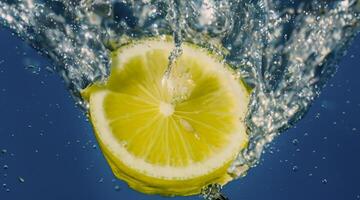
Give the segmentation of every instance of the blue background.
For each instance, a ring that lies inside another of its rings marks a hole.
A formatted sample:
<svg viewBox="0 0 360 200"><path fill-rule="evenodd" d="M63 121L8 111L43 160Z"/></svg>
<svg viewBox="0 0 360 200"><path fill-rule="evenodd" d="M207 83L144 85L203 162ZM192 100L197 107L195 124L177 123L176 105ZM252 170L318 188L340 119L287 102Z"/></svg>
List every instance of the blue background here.
<svg viewBox="0 0 360 200"><path fill-rule="evenodd" d="M159 200L168 198L151 195L145 195L129 189L125 183L114 178L96 143L91 127L85 116L75 105L59 76L45 69L51 67L49 60L40 56L32 49L6 29L0 27L0 200L36 199L40 200ZM246 177L228 184L223 191L232 200L255 200L272 199L283 200L324 199L345 200L360 199L360 96L359 92L360 80L360 37L357 38L342 61L335 77L331 79L304 119L293 128L284 133L273 142L267 153L263 155L261 164L250 171ZM178 197L173 199L200 199L196 197Z"/></svg>

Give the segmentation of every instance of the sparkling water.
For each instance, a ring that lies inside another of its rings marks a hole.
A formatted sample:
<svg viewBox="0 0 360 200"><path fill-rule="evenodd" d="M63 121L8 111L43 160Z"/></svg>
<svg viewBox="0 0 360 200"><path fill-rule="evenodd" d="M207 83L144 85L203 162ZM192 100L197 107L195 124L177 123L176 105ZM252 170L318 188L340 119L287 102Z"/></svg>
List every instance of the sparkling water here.
<svg viewBox="0 0 360 200"><path fill-rule="evenodd" d="M257 164L264 149L276 136L293 125L304 116L312 103L328 80L336 70L336 63L345 52L347 47L359 30L360 16L360 0L301 1L259 0L197 0L189 1L173 0L167 1L131 0L26 0L22 1L10 0L0 0L0 23L11 29L44 55L52 59L58 73L65 81L77 104L86 110L88 105L80 98L79 91L95 81L105 81L109 73L110 60L109 55L110 51L127 44L133 40L149 37L158 37L173 36L175 46L169 58L169 72L174 61L182 53L181 46L183 42L190 42L202 47L224 58L223 62L227 63L237 70L242 79L253 89L246 122L250 139L250 145L240 153L228 171L235 179L244 176L249 169ZM210 199L220 199L219 195L210 195L205 192L204 197ZM214 186L203 191L220 191L219 186Z"/></svg>

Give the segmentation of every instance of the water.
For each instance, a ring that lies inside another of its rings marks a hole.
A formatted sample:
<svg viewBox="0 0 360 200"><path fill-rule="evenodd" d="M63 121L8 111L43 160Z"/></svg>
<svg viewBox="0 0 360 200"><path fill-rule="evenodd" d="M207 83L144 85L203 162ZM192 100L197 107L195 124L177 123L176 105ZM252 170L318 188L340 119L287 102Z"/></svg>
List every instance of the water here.
<svg viewBox="0 0 360 200"><path fill-rule="evenodd" d="M105 81L109 71L108 52L135 39L155 36L174 35L176 46L171 61L181 54L181 45L183 41L191 42L208 49L214 53L224 57L224 62L228 63L239 71L243 78L253 89L247 120L251 142L248 148L239 154L238 158L228 170L235 178L244 176L249 168L257 165L264 148L279 134L293 125L302 118L327 81L336 72L336 62L344 53L348 45L359 30L359 19L358 12L360 8L358 1L309 1L282 3L275 1L168 1L39 1L29 0L20 2L8 0L0 2L0 22L10 28L34 47L53 60L56 70L65 81L78 105L86 109L86 103L81 100L78 92L94 81Z"/></svg>

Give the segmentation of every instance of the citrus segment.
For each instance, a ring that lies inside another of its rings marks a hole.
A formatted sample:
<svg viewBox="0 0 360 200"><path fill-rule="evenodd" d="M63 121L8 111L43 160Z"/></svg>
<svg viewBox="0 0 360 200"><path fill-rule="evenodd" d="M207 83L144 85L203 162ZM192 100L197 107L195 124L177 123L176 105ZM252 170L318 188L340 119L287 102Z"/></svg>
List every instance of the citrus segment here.
<svg viewBox="0 0 360 200"><path fill-rule="evenodd" d="M247 109L248 95L246 88L229 67L221 63L207 52L197 47L187 44L183 44L183 53L176 61L168 77L163 77L168 65L168 57L174 45L170 42L163 40L146 40L121 48L113 53L111 73L108 80L105 84L95 84L84 90L83 95L89 102L89 112L99 143L112 169L117 177L126 181L133 188L144 193L155 193L165 195L189 195L199 193L202 187L212 183L224 184L232 179L227 173L227 169L236 156L238 152L246 146L248 140L244 120Z"/></svg>

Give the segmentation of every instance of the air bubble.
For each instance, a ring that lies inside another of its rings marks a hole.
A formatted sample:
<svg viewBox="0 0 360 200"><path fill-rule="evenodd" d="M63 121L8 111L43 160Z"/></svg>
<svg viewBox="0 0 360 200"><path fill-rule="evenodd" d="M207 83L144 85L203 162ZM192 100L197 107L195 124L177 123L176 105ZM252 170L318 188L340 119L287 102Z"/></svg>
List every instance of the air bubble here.
<svg viewBox="0 0 360 200"><path fill-rule="evenodd" d="M292 144L296 146L299 144L299 140L298 139L294 139L293 141L292 139Z"/></svg>
<svg viewBox="0 0 360 200"><path fill-rule="evenodd" d="M119 185L115 185L114 188L115 191L120 191L121 189Z"/></svg>
<svg viewBox="0 0 360 200"><path fill-rule="evenodd" d="M328 182L329 181L325 178L321 180L322 185L323 184L327 184Z"/></svg>
<svg viewBox="0 0 360 200"><path fill-rule="evenodd" d="M25 179L21 177L18 177L18 180L20 183L24 183L25 181Z"/></svg>
<svg viewBox="0 0 360 200"><path fill-rule="evenodd" d="M217 184L211 184L203 188L202 189L201 194L204 199L207 200L227 200L227 198L221 193L222 187L221 185Z"/></svg>
<svg viewBox="0 0 360 200"><path fill-rule="evenodd" d="M292 171L297 172L299 169L299 167L295 165L295 166L292 167Z"/></svg>
<svg viewBox="0 0 360 200"><path fill-rule="evenodd" d="M41 67L36 65L31 64L27 64L29 65L26 65L25 69L34 74L38 75L40 73L41 69Z"/></svg>

